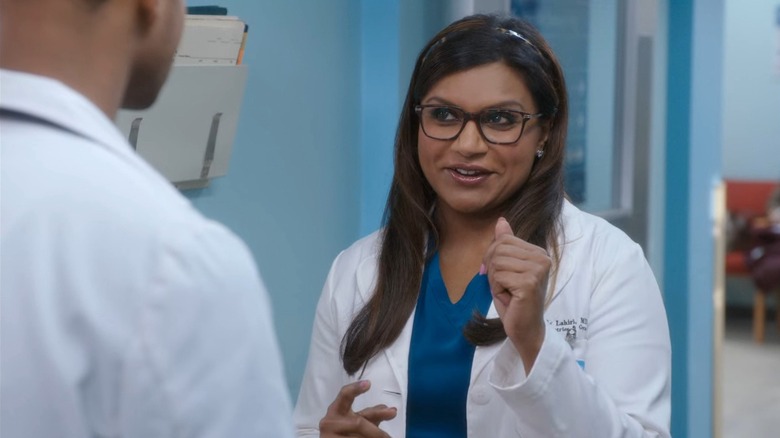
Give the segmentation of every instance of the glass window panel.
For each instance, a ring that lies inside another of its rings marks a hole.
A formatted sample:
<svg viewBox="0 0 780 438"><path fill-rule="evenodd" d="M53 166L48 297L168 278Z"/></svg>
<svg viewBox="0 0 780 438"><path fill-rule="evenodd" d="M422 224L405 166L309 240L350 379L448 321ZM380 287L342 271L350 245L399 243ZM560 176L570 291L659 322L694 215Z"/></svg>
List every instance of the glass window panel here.
<svg viewBox="0 0 780 438"><path fill-rule="evenodd" d="M569 125L565 171L567 192L573 202L588 211L599 212L619 209L617 191L620 180L616 135L617 106L619 13L618 0L510 0L510 12L531 22L540 30L558 56L564 70L569 96Z"/></svg>

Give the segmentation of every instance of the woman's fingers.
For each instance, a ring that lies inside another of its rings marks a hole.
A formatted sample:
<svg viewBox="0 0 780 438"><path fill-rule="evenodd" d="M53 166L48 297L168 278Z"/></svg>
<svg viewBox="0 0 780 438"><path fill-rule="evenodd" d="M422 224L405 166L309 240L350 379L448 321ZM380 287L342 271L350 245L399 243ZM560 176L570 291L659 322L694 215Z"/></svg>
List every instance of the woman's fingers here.
<svg viewBox="0 0 780 438"><path fill-rule="evenodd" d="M504 289L512 293L534 290L538 290L540 286L546 285L547 276L551 267L551 260L545 249L530 243L515 236L508 222L503 217L498 219L495 228L494 239L485 254L483 261L493 294L505 304L505 300L501 298ZM519 276L513 274L524 274Z"/></svg>
<svg viewBox="0 0 780 438"><path fill-rule="evenodd" d="M355 398L364 393L370 388L370 381L364 380L348 384L343 386L334 400L329 407L325 416L320 420L320 437L325 438L352 437L365 438L388 438L387 434L378 427L381 422L394 418L397 413L396 408L389 408L383 404L364 409L356 413L352 408Z"/></svg>
<svg viewBox="0 0 780 438"><path fill-rule="evenodd" d="M334 418L325 417L320 421L320 438L326 438L356 437L359 438L387 438L390 436L365 418L354 413L350 416Z"/></svg>
<svg viewBox="0 0 780 438"><path fill-rule="evenodd" d="M496 239L503 235L509 235L514 236L513 230L512 230L511 226L505 218L500 217L496 224L495 231L495 235L494 233Z"/></svg>
<svg viewBox="0 0 780 438"><path fill-rule="evenodd" d="M386 421L394 418L397 414L397 409L393 407L389 407L385 405L379 405L367 408L366 408L356 413L378 427L382 421Z"/></svg>
<svg viewBox="0 0 780 438"><path fill-rule="evenodd" d="M508 223L501 217L496 224L494 240L488 248L483 259L484 269L480 270L487 274L490 287L496 309L508 332L510 328L525 327L534 324L542 319L544 298L552 262L546 250L517 237L512 232Z"/></svg>
<svg viewBox="0 0 780 438"><path fill-rule="evenodd" d="M520 259L539 259L537 260L549 259L549 255L545 249L530 243L514 235L506 219L500 218L496 224L494 240L488 248L483 258L483 263L486 268L489 268L490 262L493 258L500 255L511 256Z"/></svg>
<svg viewBox="0 0 780 438"><path fill-rule="evenodd" d="M357 396L366 392L370 387L370 382L366 380L362 380L343 386L336 398L329 407L328 412L332 412L339 415L346 415L352 412L352 404Z"/></svg>

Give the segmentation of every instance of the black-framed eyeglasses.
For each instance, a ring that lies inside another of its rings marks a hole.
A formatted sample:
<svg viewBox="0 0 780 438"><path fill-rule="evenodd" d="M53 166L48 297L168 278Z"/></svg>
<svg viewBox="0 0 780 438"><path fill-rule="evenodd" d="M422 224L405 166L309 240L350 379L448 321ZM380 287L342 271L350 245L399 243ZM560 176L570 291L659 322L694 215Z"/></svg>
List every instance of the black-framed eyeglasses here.
<svg viewBox="0 0 780 438"><path fill-rule="evenodd" d="M482 137L489 143L501 145L514 144L522 137L527 120L544 117L543 113L530 114L524 112L506 109L486 109L476 113L467 112L457 106L443 105L416 105L414 109L419 118L422 129L426 136L438 140L454 140L460 135L468 121L474 120Z"/></svg>

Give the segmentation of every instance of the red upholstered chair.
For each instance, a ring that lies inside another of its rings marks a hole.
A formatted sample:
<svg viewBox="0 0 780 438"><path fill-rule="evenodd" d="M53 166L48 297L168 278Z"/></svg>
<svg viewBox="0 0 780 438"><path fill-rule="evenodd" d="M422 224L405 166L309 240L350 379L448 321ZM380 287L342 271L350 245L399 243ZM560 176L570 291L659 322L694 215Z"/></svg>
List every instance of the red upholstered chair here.
<svg viewBox="0 0 780 438"><path fill-rule="evenodd" d="M743 224L745 227L740 240L739 236L726 253L725 265L725 274L731 276L752 276L747 264L747 252L750 248L749 238L751 229L758 223L766 220L766 211L768 199L777 185L777 181L748 181L726 180L726 205L732 224ZM754 295L753 320L753 334L755 342L760 343L764 341L766 312L765 297L771 291L766 291L756 288ZM780 330L780 303L778 303L776 321Z"/></svg>

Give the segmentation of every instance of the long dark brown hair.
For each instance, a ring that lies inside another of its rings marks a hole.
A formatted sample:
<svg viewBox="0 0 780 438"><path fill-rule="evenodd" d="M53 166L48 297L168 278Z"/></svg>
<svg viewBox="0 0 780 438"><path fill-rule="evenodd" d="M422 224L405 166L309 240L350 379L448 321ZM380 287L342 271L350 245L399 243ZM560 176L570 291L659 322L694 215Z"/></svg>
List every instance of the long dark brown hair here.
<svg viewBox="0 0 780 438"><path fill-rule="evenodd" d="M424 176L418 160L418 118L413 109L437 82L451 74L494 62L503 62L519 73L530 91L539 112L545 114L550 131L542 158L535 162L528 180L510 198L503 213L518 236L531 243L547 249L553 256L553 265L557 266L560 256L557 240L561 232L560 217L564 197L563 168L568 115L566 90L562 70L550 47L533 26L517 18L491 15L473 15L455 22L437 34L423 49L418 57L401 114L395 142L395 169L383 219L383 231L376 289L368 302L354 318L342 341L342 360L346 372L353 376L373 357L396 340L416 305L426 256L432 253L426 246L429 241L437 245L439 232L431 215L436 201L436 194ZM500 320L476 315L464 328L465 337L475 345L489 345L504 339L506 335Z"/></svg>

